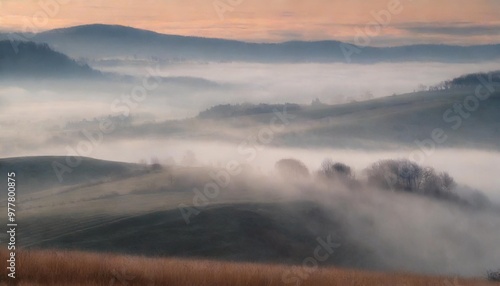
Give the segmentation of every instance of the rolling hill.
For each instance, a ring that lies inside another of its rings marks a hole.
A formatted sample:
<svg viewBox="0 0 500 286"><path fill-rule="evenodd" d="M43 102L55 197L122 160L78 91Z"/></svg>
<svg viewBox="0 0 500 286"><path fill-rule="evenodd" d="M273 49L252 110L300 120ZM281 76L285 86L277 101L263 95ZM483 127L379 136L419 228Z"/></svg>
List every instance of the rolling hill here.
<svg viewBox="0 0 500 286"><path fill-rule="evenodd" d="M66 78L70 77L87 78L99 77L100 73L83 64L80 64L61 53L54 51L46 44L42 44L31 42L21 42L4 40L0 42L0 79L23 78Z"/></svg>
<svg viewBox="0 0 500 286"><path fill-rule="evenodd" d="M275 110L291 115L289 122L285 129L274 133L274 140L269 144L278 146L347 148L380 150L405 147L418 148L415 142L430 139L433 131L439 128L448 136L446 142L436 144L436 148L465 147L480 149L498 150L500 137L500 85L493 84L493 92L485 101L475 98L476 85L452 88L447 90L417 92L337 105L324 105L318 106L287 104L270 105L266 104L219 105L201 112L198 117L186 120L154 123L131 127L116 136L167 136L171 138L185 138L205 140L213 139L239 143L262 128L268 127L270 122L276 117ZM465 104L474 108L467 111ZM207 126L217 126L217 128L207 128Z"/></svg>
<svg viewBox="0 0 500 286"><path fill-rule="evenodd" d="M28 180L29 175L37 175L40 179L31 183L31 193L19 185L17 199L21 211L16 218L23 224L18 231L18 246L24 249L58 249L193 259L210 259L233 262L256 262L298 265L314 251L320 240L328 241L334 253L322 262L322 266L332 265L350 268L386 271L406 271L429 274L458 274L464 276L477 276L483 274L499 260L493 254L478 252L477 247L483 250L495 241L499 213L494 209L471 209L458 204L412 194L377 191L369 186L347 190L342 184L308 180L281 180L273 175L247 171L231 178L230 183L217 193L200 197L200 192L207 194L203 186L214 181L212 173L217 170L209 167L191 168L170 165L159 169L130 173L119 171L122 175L109 178L104 177L113 167L121 170L128 165L85 159L86 165L78 171L82 179L95 176L93 184L83 180L79 185L44 187L43 176L50 183L53 175L49 169L29 172L18 169L19 181ZM47 157L18 159L25 165L48 165L53 160ZM470 264L459 259L452 260L442 250L444 246L458 258L468 257ZM413 233L414 228L424 222L429 232ZM411 237L395 235L393 227L404 233L412 233ZM463 229L449 228L457 222L468 227ZM1 234L0 239L6 242L6 234ZM5 204L1 204L0 211L5 212ZM189 207L193 208L190 214L185 214ZM461 237L455 241L449 237ZM487 220L488 224L478 223ZM478 245L478 241L487 243Z"/></svg>
<svg viewBox="0 0 500 286"><path fill-rule="evenodd" d="M67 169L68 171L61 175L62 180L59 180L54 168L59 164L59 166L68 166L66 157L59 157L44 156L38 157L4 158L0 159L0 172L5 174L8 172L16 172L18 180L18 187L23 194L29 194L50 188L92 183L108 179L108 180L143 172L145 167L139 165L126 163L114 162L100 160L87 158L79 158L80 162L74 157L70 158L71 162L76 164L74 168ZM6 184L6 179L3 175L0 179L1 184Z"/></svg>
<svg viewBox="0 0 500 286"><path fill-rule="evenodd" d="M346 62L345 52L346 44L338 41L325 41L307 42L295 41L280 43L255 43L218 39L169 35L123 26L95 24L52 30L35 34L6 34L0 35L0 39L9 39L28 40L43 43L47 43L52 47L75 58L83 57L90 59L111 57L115 58L135 56L185 60L271 62ZM351 58L352 62L366 63L408 61L468 62L487 61L500 58L500 45L464 46L434 45L414 45L387 48L367 47L359 47Z"/></svg>

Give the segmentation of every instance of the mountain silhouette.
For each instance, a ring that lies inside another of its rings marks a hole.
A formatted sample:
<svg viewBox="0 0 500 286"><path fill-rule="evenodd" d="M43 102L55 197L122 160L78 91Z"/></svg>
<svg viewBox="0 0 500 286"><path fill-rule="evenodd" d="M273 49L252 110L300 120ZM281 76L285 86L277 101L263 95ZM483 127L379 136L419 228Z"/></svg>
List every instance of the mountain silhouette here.
<svg viewBox="0 0 500 286"><path fill-rule="evenodd" d="M87 65L78 63L74 60L63 54L55 51L45 44L30 42L22 42L4 40L0 42L0 74L2 78L17 77L17 78L28 77L40 77L44 78L51 77L98 77L100 73L92 69Z"/></svg>
<svg viewBox="0 0 500 286"><path fill-rule="evenodd" d="M83 57L90 59L108 57L154 57L183 60L228 61L271 62L357 62L361 63L415 61L464 62L487 61L500 58L500 45L455 46L449 45L417 45L393 47L358 47L337 41L292 41L280 43L254 43L231 40L170 35L123 26L113 25L93 24L52 30L36 34L2 34L0 38L7 38L24 40L28 39L33 41L46 43L57 50L75 58Z"/></svg>

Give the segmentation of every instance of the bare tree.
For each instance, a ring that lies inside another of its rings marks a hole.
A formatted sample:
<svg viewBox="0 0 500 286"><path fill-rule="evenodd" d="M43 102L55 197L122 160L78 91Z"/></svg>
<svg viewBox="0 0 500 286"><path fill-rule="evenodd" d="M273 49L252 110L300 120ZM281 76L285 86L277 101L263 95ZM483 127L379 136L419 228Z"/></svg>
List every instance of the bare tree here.
<svg viewBox="0 0 500 286"><path fill-rule="evenodd" d="M451 177L448 173L444 172L443 172L439 174L441 175L440 176L443 190L448 191L448 192L455 188L456 187L456 183L453 177Z"/></svg>
<svg viewBox="0 0 500 286"><path fill-rule="evenodd" d="M385 189L391 189L409 191L416 191L420 185L420 179L423 175L423 169L416 164L408 160L384 160L375 163L366 170L369 183Z"/></svg>
<svg viewBox="0 0 500 286"><path fill-rule="evenodd" d="M162 169L162 167L160 161L157 157L152 157L150 163L151 161L151 169L154 170L158 170Z"/></svg>
<svg viewBox="0 0 500 286"><path fill-rule="evenodd" d="M326 178L331 179L353 179L354 177L351 167L343 163L335 162L334 163L331 159L327 159L323 161L320 171L319 172L319 173Z"/></svg>
<svg viewBox="0 0 500 286"><path fill-rule="evenodd" d="M438 174L432 167L422 167L415 163L408 160L384 160L375 163L366 170L368 177L368 182L386 190L387 189L421 193L426 195L444 198L455 199L459 198L452 192L456 185L454 179L447 173L443 172Z"/></svg>

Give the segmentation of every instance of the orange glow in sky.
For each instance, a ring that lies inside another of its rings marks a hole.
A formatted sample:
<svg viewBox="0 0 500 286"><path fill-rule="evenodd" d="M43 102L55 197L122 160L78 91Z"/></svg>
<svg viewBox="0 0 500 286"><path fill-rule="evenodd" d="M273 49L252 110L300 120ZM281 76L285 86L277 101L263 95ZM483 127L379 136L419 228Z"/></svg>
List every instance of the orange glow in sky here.
<svg viewBox="0 0 500 286"><path fill-rule="evenodd" d="M391 5L398 5L399 14L390 14L390 18L380 18L385 21L380 30L374 30L370 45L396 45L418 43L450 43L455 44L500 43L500 1L494 0L319 0L141 0L0 0L0 30L15 31L41 31L56 28L95 23L116 24L157 31L161 33L210 37L265 42L277 42L291 40L338 40L354 42L357 35L368 25L377 24L377 15L385 15Z"/></svg>

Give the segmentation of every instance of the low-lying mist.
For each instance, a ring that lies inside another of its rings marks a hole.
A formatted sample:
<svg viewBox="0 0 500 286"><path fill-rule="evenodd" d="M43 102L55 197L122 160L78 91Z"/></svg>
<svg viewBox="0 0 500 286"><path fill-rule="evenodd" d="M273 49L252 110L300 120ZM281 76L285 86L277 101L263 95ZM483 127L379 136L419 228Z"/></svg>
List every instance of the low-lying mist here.
<svg viewBox="0 0 500 286"><path fill-rule="evenodd" d="M359 171L378 160L400 158L411 158L413 149L400 149L391 151L342 149L334 148L292 148L281 146L274 146L259 144L253 145L249 144L244 151L240 144L234 144L222 141L188 140L160 139L131 139L127 138L117 139L112 139L104 137L102 143L90 150L88 156L100 159L133 163L150 160L154 158L165 164L173 163L188 166L224 166L227 162L235 160L241 163L250 164L257 170L267 172L274 169L274 163L282 158L293 157L302 161L310 168L315 168L327 157L346 163ZM466 149L443 148L435 150L432 154L423 157L421 164L430 166L450 173L459 183L484 192L491 200L500 202L500 187L499 182L496 178L500 159L500 153L493 151ZM39 145L33 144L25 146L19 144L16 148L0 149L0 157L51 155L56 156L75 155L79 140L72 144L47 144Z"/></svg>
<svg viewBox="0 0 500 286"><path fill-rule="evenodd" d="M222 168L209 168L190 179L197 190L206 195L207 205L197 205L194 192L187 190L193 196L193 203L179 206L179 215L198 226L196 219L206 223L213 222L208 217L214 218L212 212L217 205L228 206L225 198L230 197L236 201L251 197L256 201L273 205L278 214L272 215L276 221L291 220L297 229L302 229L319 237L329 234L334 242L339 244L327 263L335 262L345 265L385 271L403 271L439 275L450 275L483 277L488 270L495 269L500 265L500 251L497 246L500 235L500 210L496 204L477 205L473 202L457 200L453 194L460 194L461 185L452 183L441 185L439 176L445 176L437 169L422 177L421 191L401 188L397 184L387 187L377 187L373 180L377 178L363 170L355 171L346 165L327 160L322 165L311 168L293 158L285 163L267 171L259 170L254 167L242 166L239 174L232 176ZM305 210L295 202L313 202ZM406 184L406 171L399 169L403 184ZM255 213L263 214L271 212L262 206ZM196 207L199 212L193 212L187 207ZM218 184L219 188L214 188L213 182ZM396 162L407 164L404 160ZM240 207L235 203L235 210Z"/></svg>
<svg viewBox="0 0 500 286"><path fill-rule="evenodd" d="M195 116L201 111L218 104L256 103L281 103L288 102L307 105L317 98L327 104L343 103L412 92L424 86L431 86L464 74L496 70L500 69L500 62L469 64L417 63L388 63L368 65L352 64L267 64L245 63L187 63L159 66L154 62L143 62L139 65L128 65L126 61L122 64L94 66L102 71L115 73L115 75L106 74L104 80L84 80L76 79L54 80L25 80L2 82L0 89L0 101L2 112L0 123L6 122L6 118L19 121L40 122L48 122L61 125L64 121L90 119L115 113L118 108L114 102L118 99L123 107L125 101L123 97L131 94L135 88L142 85L145 78L157 77L158 85L148 82L152 87L139 103L131 104L133 113L144 113L149 114L158 121L170 119L181 119ZM120 76L120 74L134 75L135 79Z"/></svg>
<svg viewBox="0 0 500 286"><path fill-rule="evenodd" d="M484 276L487 270L496 268L500 263L500 253L496 247L500 233L500 216L498 212L471 210L447 203L400 193L383 192L370 189L363 190L353 190L329 194L320 199L333 214L342 217L349 230L348 232L351 239L373 251L380 260L380 264L376 268L426 273L431 274L443 274L465 276ZM333 188L328 186L323 193L328 194Z"/></svg>
<svg viewBox="0 0 500 286"><path fill-rule="evenodd" d="M313 211L312 220L310 214L305 222L314 233L330 233L336 242L347 241L351 244L343 246L367 250L366 256L375 258L375 263L362 266L376 270L403 271L440 275L476 276L483 277L488 270L495 269L500 265L500 251L497 246L500 236L500 210L497 205L479 206L464 204L432 191L421 193L395 188L377 188L365 170L354 171L348 165L340 164L333 165L333 161L326 160L320 167L308 168L299 161L286 159L288 166L280 166L276 163L276 170L247 172L235 179L228 189L220 192L253 192L262 194L264 198L278 193L294 201L311 201L321 205L321 211ZM340 223L341 227L323 224L325 217ZM457 185L443 191L456 194L460 193L461 186ZM432 185L438 181L427 178L432 184L424 187L434 191L436 186ZM218 200L214 198L209 204L217 204ZM434 174L439 175L442 169L437 169ZM392 162L408 164L404 160ZM345 248L337 253L344 255ZM356 251L352 250L354 261ZM405 170L400 175L406 176Z"/></svg>
<svg viewBox="0 0 500 286"><path fill-rule="evenodd" d="M270 197L264 190L272 190L287 199L313 202L321 206L324 213L340 222L348 230L346 239L366 249L378 262L370 267L375 269L469 276L483 276L486 271L500 267L500 215L497 207L470 207L463 204L407 192L381 190L367 180L365 169L380 160L409 158L412 151L403 146L385 151L374 148L358 150L333 146L326 148L311 146L292 148L278 142L266 145L243 141L245 147L224 138L209 137L210 131L219 128L222 135L224 127L216 122L201 121L190 130L192 121L186 120L187 131L171 139L168 132L141 137L140 130L123 129L115 134L105 135L96 145L81 136L78 123L112 115L124 108L125 97L142 84L141 78L148 76L147 68L156 69L156 76L161 78L156 87L128 107L132 117L144 123L189 118L214 105L228 103L289 103L308 104L316 98L329 104L357 101L415 91L422 85L429 86L463 74L482 71L499 70L500 62L477 64L398 63L366 65L320 64L182 63L156 68L152 62L150 66L100 66L94 63L94 67L109 72L134 75L138 78L128 80L118 77L109 81L56 80L47 82L23 81L4 83L0 87L0 125L3 131L0 135L0 157L33 156L73 156L76 148L86 145L84 156L107 160L136 163L150 161L178 167L201 167L219 170L235 161L254 170L251 174L246 174L231 188L237 200L242 189L260 194L263 202ZM446 147L436 149L419 163L450 174L457 184L455 190L459 195L476 189L485 194L494 205L500 204L500 184L497 178L500 159L500 152ZM340 180L323 180L315 172L326 157L350 165L355 175L348 185ZM295 158L302 161L311 174L301 179L282 177L275 171L275 163L282 158ZM99 199L105 211L131 203L125 193L99 194L93 199L93 209L99 210ZM70 197L79 190L75 189L62 196L54 196L49 203L65 203L60 209L50 207L50 212L80 210L72 205L82 203ZM164 185L149 191L153 199L135 207L156 203L154 196L168 196L162 192ZM199 178L185 181L182 191L204 181ZM251 136L236 127L226 132L242 132L233 137ZM86 173L85 168L73 168L73 174ZM156 128L175 128L170 124ZM201 130L195 139L189 136ZM334 233L338 229L322 229ZM293 128L300 130L300 124ZM122 212L131 210L125 207Z"/></svg>
<svg viewBox="0 0 500 286"><path fill-rule="evenodd" d="M296 159L274 162L270 169L261 169L255 164L238 164L197 167L196 158L192 153L175 165L163 163L160 167L155 166L159 161L155 159L148 165L144 165L149 171L116 180L110 178L101 183L85 184L67 189L50 190L22 195L26 243L36 247L65 248L112 252L135 253L144 255L194 257L228 260L300 263L313 254L319 238L333 243L336 247L325 262L318 262L319 267L332 265L394 272L399 271L429 274L484 277L487 271L497 269L500 264L500 251L497 246L500 235L500 212L499 205L464 198L460 177L450 178L440 172L448 170L422 168L420 173L414 165L404 160L393 161L400 165L397 169L385 168L383 164L368 164L358 169L348 165L335 163L340 156L335 156L335 161L327 160L310 167ZM77 166L70 175L84 174L88 169ZM342 157L348 162L362 163L361 159ZM59 223L45 229L42 224L55 222ZM370 172L379 166L382 173ZM130 227L133 222L140 224L140 228ZM93 225L97 217L99 225ZM63 214L64 220L56 219Z"/></svg>
<svg viewBox="0 0 500 286"><path fill-rule="evenodd" d="M189 63L173 64L160 67L161 75L167 77L189 77L202 78L220 84L236 87L228 92L227 103L239 103L247 101L254 103L264 102L269 103L277 103L290 102L301 104L309 104L315 97L328 104L334 104L411 92L419 89L419 85L432 86L444 81L466 74L483 71L491 71L500 69L500 62L493 61L469 64L421 63L412 62L392 63L382 63L369 65L336 63L332 64L303 63L297 64L267 64L230 62L232 63ZM144 69L139 68L124 61L123 64L108 66L96 66L96 68L117 73L131 74L139 77L144 76ZM201 98L202 102L209 105L199 106L203 109L214 104L207 98ZM221 104L219 96L217 104ZM151 61L150 65L156 65Z"/></svg>

